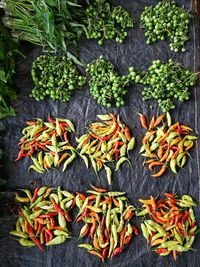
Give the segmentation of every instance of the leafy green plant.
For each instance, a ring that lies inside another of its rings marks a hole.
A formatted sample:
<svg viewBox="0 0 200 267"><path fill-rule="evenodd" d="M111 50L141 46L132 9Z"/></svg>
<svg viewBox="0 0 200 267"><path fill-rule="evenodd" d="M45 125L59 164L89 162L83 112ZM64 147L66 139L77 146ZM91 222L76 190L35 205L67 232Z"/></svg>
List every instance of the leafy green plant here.
<svg viewBox="0 0 200 267"><path fill-rule="evenodd" d="M77 43L84 29L84 25L80 24L81 18L81 6L79 5L77 0L66 1L62 0L37 0L33 1L29 0L23 0L19 1L13 0L6 0L1 7L5 9L6 14L3 20L4 24L10 29L13 36L17 37L21 40L24 40L43 47L44 52L45 51L57 53L60 49L69 56L71 56L75 61L76 59L68 50L69 46L77 48Z"/></svg>
<svg viewBox="0 0 200 267"><path fill-rule="evenodd" d="M8 101L16 99L16 92L12 86L12 79L15 72L15 58L16 54L20 53L18 49L18 44L15 39L10 36L10 34L6 28L0 23L0 119L1 119L8 116L14 116L15 112L13 108L7 104Z"/></svg>

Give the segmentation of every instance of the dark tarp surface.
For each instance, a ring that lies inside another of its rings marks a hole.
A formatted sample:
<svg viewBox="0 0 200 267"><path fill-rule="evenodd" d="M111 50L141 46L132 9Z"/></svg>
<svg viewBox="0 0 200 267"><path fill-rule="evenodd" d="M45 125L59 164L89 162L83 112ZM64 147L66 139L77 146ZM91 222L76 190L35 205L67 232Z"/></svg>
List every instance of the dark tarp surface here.
<svg viewBox="0 0 200 267"><path fill-rule="evenodd" d="M9 203L14 197L13 192L18 188L41 186L46 185L54 187L61 186L67 190L84 192L89 188L89 183L108 188L105 172L100 172L100 182L96 177L92 169L87 170L82 160L78 157L64 174L56 170L51 170L44 175L38 175L34 172L28 173L29 159L24 159L17 163L13 161L18 152L17 143L21 135L21 131L25 125L25 121L38 117L46 118L50 112L54 117L64 117L73 121L76 127L77 136L83 133L85 125L96 119L96 114L105 114L107 110L99 105L91 98L87 87L81 90L75 91L73 97L69 103L53 102L49 100L37 102L28 97L33 85L30 72L32 62L41 53L40 49L26 44L25 49L26 59L19 59L15 79L15 85L19 92L18 98L14 105L18 116L5 120L6 131L2 141L4 145L6 157L4 175L8 180L5 198L2 202L1 208L4 216L4 223L0 227L0 267L40 267L85 266L89 267L100 266L129 266L142 267L151 266L155 267L162 266L195 266L200 266L199 252L200 246L199 234L194 245L195 250L184 254L174 263L172 256L164 257L159 257L155 253L147 251L146 242L141 234L133 239L130 245L122 254L103 264L96 258L86 253L85 249L79 249L75 240L70 240L61 245L49 248L42 252L35 248L26 249L20 246L8 233L15 225L16 219L9 211ZM119 113L124 121L131 129L137 140L137 145L130 155L134 170L133 173L125 163L120 170L114 174L113 182L109 190L125 191L133 205L138 205L137 198L143 198L165 192L178 192L182 194L190 194L198 203L199 199L200 172L198 142L192 152L192 159L188 160L185 170L180 170L176 176L169 170L161 179L151 179L149 170L142 165L143 158L138 155L143 133L140 126L137 115L134 110L146 114L149 119L153 114L157 115L161 113L155 102L143 102L141 96L141 87L132 84L124 108L111 108L109 111ZM112 0L115 5L120 4L129 10L137 22L136 27L129 31L126 41L120 45L113 41L107 41L100 48L95 41L80 40L80 59L86 63L93 61L102 54L115 65L116 69L122 74L127 73L129 66L135 66L137 70L147 69L155 58L166 62L170 58L181 62L192 71L198 71L198 51L197 22L195 18L191 24L190 33L190 40L187 45L188 49L186 53L180 53L176 54L170 51L168 42L159 42L149 46L145 44L144 30L139 29L139 19L145 5L155 4L159 1L131 0ZM199 87L191 89L192 97L187 103L177 104L177 109L172 112L173 120L178 120L192 127L199 134L200 96ZM178 4L189 10L194 14L194 5L193 0L177 0ZM78 235L81 224L72 227L74 234ZM139 227L139 220L135 218L135 224ZM195 212L200 220L198 207ZM36 183L32 184L33 179Z"/></svg>

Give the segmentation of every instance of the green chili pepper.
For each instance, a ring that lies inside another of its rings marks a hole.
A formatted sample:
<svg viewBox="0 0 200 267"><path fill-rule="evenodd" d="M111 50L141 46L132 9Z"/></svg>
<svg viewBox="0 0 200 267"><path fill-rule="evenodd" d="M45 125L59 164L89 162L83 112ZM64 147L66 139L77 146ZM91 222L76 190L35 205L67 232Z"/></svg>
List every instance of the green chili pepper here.
<svg viewBox="0 0 200 267"><path fill-rule="evenodd" d="M66 228L66 221L64 216L59 212L58 215L58 220L59 224L62 228Z"/></svg>
<svg viewBox="0 0 200 267"><path fill-rule="evenodd" d="M80 155L81 157L84 161L87 168L88 170L89 166L89 163L88 158L84 155Z"/></svg>
<svg viewBox="0 0 200 267"><path fill-rule="evenodd" d="M117 228L115 224L112 224L111 228L113 237L114 237L114 245L113 249L115 249L117 247L118 239Z"/></svg>
<svg viewBox="0 0 200 267"><path fill-rule="evenodd" d="M106 170L107 180L109 185L111 185L112 181L112 172L111 168L110 168L106 166L104 166L105 170Z"/></svg>
<svg viewBox="0 0 200 267"><path fill-rule="evenodd" d="M130 164L131 164L128 158L124 157L121 157L117 162L116 166L115 171L119 170L120 166L126 161Z"/></svg>
<svg viewBox="0 0 200 267"><path fill-rule="evenodd" d="M63 236L69 237L69 234L66 232L62 230L54 230L54 234L57 235L65 235Z"/></svg>
<svg viewBox="0 0 200 267"><path fill-rule="evenodd" d="M32 247L36 245L35 243L30 240L22 238L20 238L19 241L22 246L28 247Z"/></svg>
<svg viewBox="0 0 200 267"><path fill-rule="evenodd" d="M171 161L170 159L170 167L173 173L177 173L176 168L176 163L177 163L176 159L172 159Z"/></svg>
<svg viewBox="0 0 200 267"><path fill-rule="evenodd" d="M96 250L95 249L91 244L82 244L78 245L78 247L85 248L88 250L94 250L92 249Z"/></svg>
<svg viewBox="0 0 200 267"><path fill-rule="evenodd" d="M50 241L47 243L46 242L46 246L48 246L60 244L64 242L65 242L66 238L66 236L64 235L60 235L54 238Z"/></svg>
<svg viewBox="0 0 200 267"><path fill-rule="evenodd" d="M28 235L20 231L20 232L16 230L13 230L9 232L12 236L13 235L23 238L27 238L28 236Z"/></svg>
<svg viewBox="0 0 200 267"><path fill-rule="evenodd" d="M135 145L135 137L132 137L127 146L127 151L133 150L133 149Z"/></svg>
<svg viewBox="0 0 200 267"><path fill-rule="evenodd" d="M167 241L163 243L159 246L162 248L169 248L175 245L178 245L180 243L176 241Z"/></svg>
<svg viewBox="0 0 200 267"><path fill-rule="evenodd" d="M35 212L30 215L30 219L34 219L38 217L43 211L41 210L39 210Z"/></svg>
<svg viewBox="0 0 200 267"><path fill-rule="evenodd" d="M141 227L143 235L145 238L146 239L148 240L149 236L149 233L147 227L143 224L145 223L141 223Z"/></svg>

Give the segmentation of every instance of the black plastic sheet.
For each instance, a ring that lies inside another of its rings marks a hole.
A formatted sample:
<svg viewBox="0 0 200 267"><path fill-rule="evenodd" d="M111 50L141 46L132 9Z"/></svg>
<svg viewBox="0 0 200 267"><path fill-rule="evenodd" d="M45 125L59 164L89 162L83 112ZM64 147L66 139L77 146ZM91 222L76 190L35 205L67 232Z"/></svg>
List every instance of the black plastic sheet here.
<svg viewBox="0 0 200 267"><path fill-rule="evenodd" d="M138 199L167 192L177 192L181 195L190 194L198 203L199 199L200 169L199 164L199 154L198 141L192 152L192 158L188 160L185 169L180 170L176 176L169 171L159 179L151 179L149 170L143 166L143 158L138 155L143 134L136 112L145 113L149 119L152 115L160 115L161 111L154 102L142 102L141 87L132 84L126 99L126 105L121 108L106 109L100 106L91 98L87 87L75 91L70 103L53 102L49 100L38 102L28 97L33 87L30 71L32 62L41 53L41 49L25 44L26 59L22 58L18 61L15 79L15 85L19 92L18 100L13 104L18 116L4 120L6 131L3 137L3 141L6 156L4 177L7 177L7 187L4 199L1 206L4 216L4 223L0 227L0 267L24 267L35 266L39 267L46 266L51 267L74 266L84 266L91 267L103 265L98 258L90 255L83 249L78 248L76 240L68 240L62 245L46 248L43 253L36 247L28 249L22 247L8 233L15 225L16 219L10 212L8 203L12 201L16 189L25 187L34 188L38 186L47 185L53 187L61 186L67 190L83 192L90 188L90 184L108 188L109 190L126 191L132 205L138 205ZM24 159L19 162L14 162L18 149L17 144L26 121L37 117L46 119L49 113L55 117L64 117L72 120L76 127L77 136L83 133L88 123L95 120L97 114L103 114L108 111L120 114L122 119L131 129L137 140L136 148L130 154L134 172L125 163L120 170L114 173L112 186L108 187L105 173L101 171L99 181L91 167L88 171L80 158L75 159L71 166L64 174L54 169L41 176L34 172L28 173L28 168L31 159ZM144 30L140 29L139 24L140 15L146 5L154 4L158 2L151 0L147 1L141 0L113 1L114 5L121 4L135 17L137 24L129 33L124 43L119 45L114 41L106 41L103 46L98 46L96 42L83 39L80 42L80 57L83 62L87 63L96 59L102 54L114 64L119 73L126 74L130 65L139 70L148 69L153 59L160 59L165 62L170 58L174 59L182 63L191 70L198 72L198 50L200 41L197 36L197 18L193 19L190 29L190 40L187 45L187 52L176 54L170 51L168 42L158 42L149 46L145 44ZM172 256L160 257L153 252L148 252L145 240L141 234L132 239L131 245L126 248L122 254L104 263L105 266L172 266L199 266L200 259L199 255L200 243L198 236L194 244L195 250L182 254L175 263ZM198 104L200 100L199 87L191 89L192 96L190 100L182 104L177 104L177 108L171 113L174 120L179 120L199 132L199 116L200 108ZM178 0L178 4L189 10L194 14L194 1ZM81 223L72 226L74 235L78 235ZM199 220L199 209L195 208L195 212ZM140 220L135 218L135 223L138 227ZM31 183L34 179L35 183Z"/></svg>

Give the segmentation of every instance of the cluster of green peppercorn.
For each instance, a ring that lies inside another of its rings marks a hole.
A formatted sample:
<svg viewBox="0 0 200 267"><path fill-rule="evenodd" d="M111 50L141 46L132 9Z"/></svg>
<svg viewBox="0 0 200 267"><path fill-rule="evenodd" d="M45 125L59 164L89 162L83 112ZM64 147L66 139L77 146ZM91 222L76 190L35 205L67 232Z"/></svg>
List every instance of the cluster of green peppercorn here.
<svg viewBox="0 0 200 267"><path fill-rule="evenodd" d="M105 0L96 0L91 4L89 5L85 11L85 19L84 23L86 28L86 37L89 39L98 39L98 44L101 45L105 39L110 39L114 38L118 43L122 43L128 34L126 30L128 28L132 28L135 24L134 20L125 9L121 6L117 6L112 9L109 3Z"/></svg>
<svg viewBox="0 0 200 267"><path fill-rule="evenodd" d="M57 99L64 102L70 100L73 89L74 90L77 88L82 87L85 82L85 77L80 75L76 66L72 60L64 56L42 55L36 59L33 63L31 72L33 81L35 86L30 96L34 98L38 101L43 100L46 96L50 96L53 100Z"/></svg>
<svg viewBox="0 0 200 267"><path fill-rule="evenodd" d="M114 69L114 68L113 64L105 60L103 56L100 56L96 61L92 63L87 65L86 72L88 76L88 83L90 88L90 92L94 99L96 99L98 103L106 107L111 107L113 103L114 104L118 107L122 106L126 103L125 102L123 98L125 94L126 94L128 90L127 88L129 84L129 77L127 76L120 76Z"/></svg>
<svg viewBox="0 0 200 267"><path fill-rule="evenodd" d="M175 105L172 99L176 99L182 102L188 100L190 96L190 92L188 91L190 86L194 86L197 80L197 75L184 68L182 64L176 62L171 59L166 63L162 64L160 60L154 60L148 70L148 72L144 72L138 73L136 71L133 67L129 68L129 75L130 79L135 81L136 83L140 83L145 85L145 86L142 92L143 100L151 99L152 98L157 100L160 108L165 112L175 108Z"/></svg>
<svg viewBox="0 0 200 267"><path fill-rule="evenodd" d="M165 1L160 2L155 6L146 7L141 16L141 24L145 27L146 31L145 36L147 36L147 44L154 42L158 39L159 40L165 40L168 36L170 40L170 49L175 52L181 51L185 53L185 43L189 38L188 34L189 30L189 23L192 16L185 10L181 8L176 5L175 1Z"/></svg>

